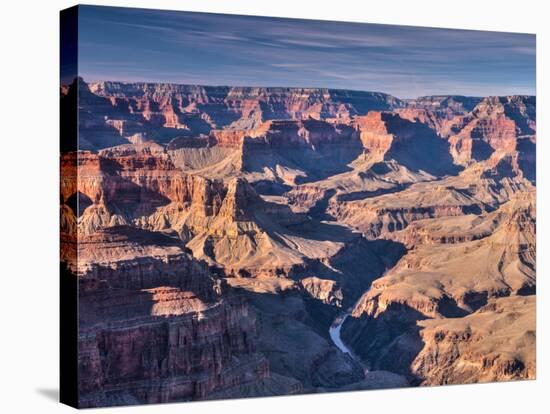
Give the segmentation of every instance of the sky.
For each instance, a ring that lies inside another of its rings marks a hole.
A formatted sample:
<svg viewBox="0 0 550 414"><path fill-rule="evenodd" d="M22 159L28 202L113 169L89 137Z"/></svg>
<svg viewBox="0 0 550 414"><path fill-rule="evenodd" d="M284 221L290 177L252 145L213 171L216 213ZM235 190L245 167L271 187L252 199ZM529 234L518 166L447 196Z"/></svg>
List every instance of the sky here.
<svg viewBox="0 0 550 414"><path fill-rule="evenodd" d="M319 87L385 92L400 98L410 98L427 95L448 94L476 96L523 94L535 95L535 35L498 32L459 30L327 21L292 19L90 6L81 6L79 12L79 74L88 82L102 80L133 82L139 81L210 85L254 86Z"/></svg>

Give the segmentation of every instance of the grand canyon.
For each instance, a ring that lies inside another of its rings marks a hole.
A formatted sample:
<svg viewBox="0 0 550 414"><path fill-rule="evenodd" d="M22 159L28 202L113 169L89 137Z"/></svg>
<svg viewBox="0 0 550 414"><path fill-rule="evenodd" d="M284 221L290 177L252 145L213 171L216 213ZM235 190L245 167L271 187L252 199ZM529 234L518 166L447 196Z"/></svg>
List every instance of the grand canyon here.
<svg viewBox="0 0 550 414"><path fill-rule="evenodd" d="M61 157L61 260L67 276L78 281L78 406L89 407L516 380L535 378L536 220L536 97L524 95L472 97L445 94L405 100L380 92L320 88L207 86L182 84L105 81L91 82L79 77L61 87L61 108L78 105L78 148L64 148Z"/></svg>

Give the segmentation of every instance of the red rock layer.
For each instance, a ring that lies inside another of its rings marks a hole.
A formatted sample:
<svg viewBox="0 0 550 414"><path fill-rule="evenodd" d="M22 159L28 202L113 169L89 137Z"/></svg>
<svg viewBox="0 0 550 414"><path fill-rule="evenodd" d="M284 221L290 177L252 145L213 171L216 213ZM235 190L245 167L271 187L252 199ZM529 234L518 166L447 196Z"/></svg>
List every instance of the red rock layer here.
<svg viewBox="0 0 550 414"><path fill-rule="evenodd" d="M80 281L79 310L79 379L80 403L82 407L204 399L213 393L232 388L236 384L243 386L269 378L269 370L266 360L255 352L256 331L254 316L243 299L224 291L224 282L213 276L205 264L194 260L181 246L181 242L164 235L126 227L113 227L80 238L77 275Z"/></svg>
<svg viewBox="0 0 550 414"><path fill-rule="evenodd" d="M473 160L480 160L488 158L493 151L498 151L509 153L516 151L519 137L525 135L535 135L534 114L534 101L527 97L490 97L482 100L470 113L458 117L452 122L448 124L448 128L441 133L449 137L452 155L458 163L465 164Z"/></svg>

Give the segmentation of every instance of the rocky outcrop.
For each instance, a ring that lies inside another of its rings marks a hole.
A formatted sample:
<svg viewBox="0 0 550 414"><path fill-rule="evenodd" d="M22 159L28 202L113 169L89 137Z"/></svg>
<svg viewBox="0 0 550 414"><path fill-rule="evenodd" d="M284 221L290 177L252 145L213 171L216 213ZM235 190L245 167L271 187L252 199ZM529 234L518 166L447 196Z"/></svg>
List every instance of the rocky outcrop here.
<svg viewBox="0 0 550 414"><path fill-rule="evenodd" d="M390 119L394 116L389 113L375 112L371 112L367 115L362 117L356 117L354 120L354 124L360 133L360 138L364 148L373 153L383 156L390 148L394 138L394 136L389 132L385 122L386 119Z"/></svg>
<svg viewBox="0 0 550 414"><path fill-rule="evenodd" d="M443 221L435 219L417 223L416 229L423 233L437 225L433 238L427 243L416 243L414 248L385 276L373 283L373 287L364 301L357 304L356 313L368 312L372 316L384 311L395 298L428 317L434 317L438 311L437 300L442 298L451 300L457 307L455 311L460 313L460 309L467 312L477 309L488 298L533 292L535 281L535 213L534 193L519 195L496 211L482 215L476 220L467 220L463 217L450 217ZM408 301L408 297L416 301L424 301L427 305L422 309ZM489 264L480 258L494 258ZM437 237L437 233L446 234L449 238ZM441 256L447 257L446 261L438 260ZM403 232L410 234L410 229Z"/></svg>
<svg viewBox="0 0 550 414"><path fill-rule="evenodd" d="M535 135L536 123L535 101L534 97L514 96L507 97L491 97L483 99L470 113L456 118L456 120L448 125L448 131L443 131L443 134L448 136L451 147L451 153L456 163L465 164L473 160L481 160L489 158L494 151L499 151L511 153L517 150L518 140Z"/></svg>
<svg viewBox="0 0 550 414"><path fill-rule="evenodd" d="M305 291L314 298L324 303L337 306L341 306L343 295L336 281L322 279L312 276L314 277L307 277L301 280L301 285Z"/></svg>
<svg viewBox="0 0 550 414"><path fill-rule="evenodd" d="M237 148L241 147L246 136L247 137L255 138L258 137L263 136L272 128L272 121L266 121L252 127L246 128L241 128L235 127L211 131L210 135L218 145L222 147Z"/></svg>
<svg viewBox="0 0 550 414"><path fill-rule="evenodd" d="M267 128L243 139L241 149L241 171L246 174L254 181L271 181L285 185L292 185L325 177L347 169L346 165L361 154L361 145L358 137L354 129L344 124L332 123L311 119L304 120L274 120L269 122Z"/></svg>
<svg viewBox="0 0 550 414"><path fill-rule="evenodd" d="M469 319L482 312L483 307L503 297L534 294L535 290L535 216L534 193L519 194L498 210L475 217L461 216L419 221L415 226L402 232L406 240L416 233L418 238L410 244L416 246L383 277L373 282L371 289L358 301L353 310L353 319L343 326L344 337L352 344L355 352L372 362L375 368L393 371L429 384L446 382L445 377L431 377L431 370L436 370L437 361L431 361L435 366L427 366L417 360L433 342L422 327L435 326L443 319L440 326L456 324L450 318L457 318L465 328ZM530 374L519 365L502 371L500 377L493 377L499 369L472 368L468 381L482 381L487 378L503 379ZM471 346L482 346L482 341L491 341L490 330L481 330ZM440 359L456 357L456 348L450 345L444 349L439 348ZM519 335L532 328L525 324L518 323ZM454 337L456 346L468 347L468 341L460 342L460 337ZM402 359L396 360L391 357L392 353L402 354ZM466 379L458 374L457 383ZM499 361L484 364L499 366Z"/></svg>
<svg viewBox="0 0 550 414"><path fill-rule="evenodd" d="M371 197L353 197L342 195L330 199L326 212L337 220L345 223L360 231L368 238L374 238L382 236L392 238L391 234L404 229L415 221L431 218L440 218L473 214L477 215L485 211L491 211L513 198L517 194L534 192L534 187L524 174L519 165L517 152L510 154L496 152L488 160L476 163L465 169L457 175L435 180L424 177L408 177L413 183L405 187L397 187L397 191L391 191L395 186L384 192L388 194L371 193Z"/></svg>
<svg viewBox="0 0 550 414"><path fill-rule="evenodd" d="M372 155L374 161L395 160L409 169L415 171L422 171L439 176L456 173L456 169L449 154L449 145L439 137L435 130L428 125L420 122L412 122L399 114L391 112L381 112L371 111L368 115L354 118L353 124L360 134L361 140L366 151Z"/></svg>
<svg viewBox="0 0 550 414"><path fill-rule="evenodd" d="M141 83L98 82L87 85L81 79L80 87L84 105L82 111L89 115L81 128L81 135L86 136L86 141L83 146L88 149L106 147L104 139L99 137L99 132L110 131L110 135L120 143L127 139L135 142L154 137L160 142L165 143L179 136L193 136L227 128L235 130L253 130L266 121L278 119L314 119L337 118L348 119L355 114L365 114L370 110L389 109L403 105L401 101L389 95L379 93L311 88L258 88ZM221 133L226 140L230 135Z"/></svg>
<svg viewBox="0 0 550 414"><path fill-rule="evenodd" d="M438 113L449 113L453 115L458 115L467 113L474 109L474 108L483 98L455 95L433 95L431 96L424 96L413 99L410 99L406 101L408 108L429 110Z"/></svg>
<svg viewBox="0 0 550 414"><path fill-rule="evenodd" d="M184 173L175 167L164 150L154 143L140 146L128 145L116 147L96 153L83 151L78 153L78 175L76 180L63 179L61 193L63 199L69 202L74 199L74 212L78 218L79 228L82 234L90 234L102 228L135 222L146 228L161 230L172 224L180 233L185 230L183 223L177 224L185 213L191 214L196 220L218 214L225 191L223 183ZM76 154L66 154L67 166L75 160ZM76 212L77 198L79 208ZM76 190L74 182L79 186Z"/></svg>
<svg viewBox="0 0 550 414"><path fill-rule="evenodd" d="M531 378L535 375L533 311L536 283L535 234L535 169L536 125L534 97L517 96L477 98L454 96L432 96L403 101L378 93L309 88L258 88L115 82L86 83L79 79L61 91L63 106L79 92L79 151L63 153L60 214L63 264L79 282L81 406L97 406L392 387ZM333 338L335 320L343 347Z"/></svg>
<svg viewBox="0 0 550 414"><path fill-rule="evenodd" d="M261 382L269 378L269 368L265 359L255 352L255 335L254 320L244 303L234 300L205 304L191 294L172 288L158 288L144 291L110 291L81 296L81 308L95 311L101 321L96 321L92 315L81 316L79 378L81 407L138 403L155 403L175 401L204 399L214 392L233 387L235 383L245 386L250 383ZM125 313L129 314L127 319L119 317ZM294 384L290 384L286 392L290 392Z"/></svg>
<svg viewBox="0 0 550 414"><path fill-rule="evenodd" d="M303 268L307 257L297 249L297 245L284 235L286 226L298 224L307 218L292 213L288 206L265 202L243 178L237 178L230 182L218 215L202 231L197 233L188 244L194 255L223 267L228 274L242 276L261 276L288 275ZM340 247L336 244L325 243L328 249L336 250ZM322 246L314 250L317 255L321 254Z"/></svg>
<svg viewBox="0 0 550 414"><path fill-rule="evenodd" d="M535 296L515 296L513 297L494 299L476 312L463 318L427 320L419 322L421 340L425 345L412 363L411 368L413 374L420 380L422 385L461 384L468 383L503 381L518 379L534 379L536 375L535 352L536 346L535 313Z"/></svg>
<svg viewBox="0 0 550 414"><path fill-rule="evenodd" d="M75 277L79 277L79 377L80 403L81 407L204 399L215 393L235 389L236 384L243 386L253 383L271 382L268 364L264 357L256 352L257 333L254 316L241 296L232 295L221 280L212 275L207 266L191 257L178 240L156 233L125 227L114 227L79 239L79 260ZM300 384L295 381L277 382L282 393L300 391Z"/></svg>
<svg viewBox="0 0 550 414"><path fill-rule="evenodd" d="M404 229L412 222L429 218L437 218L451 216L460 216L471 212L478 213L485 209L483 203L455 188L432 184L420 183L411 186L403 191L362 200L354 200L347 202L341 202L334 200L329 206L328 212L337 219L359 230L368 238L374 238Z"/></svg>

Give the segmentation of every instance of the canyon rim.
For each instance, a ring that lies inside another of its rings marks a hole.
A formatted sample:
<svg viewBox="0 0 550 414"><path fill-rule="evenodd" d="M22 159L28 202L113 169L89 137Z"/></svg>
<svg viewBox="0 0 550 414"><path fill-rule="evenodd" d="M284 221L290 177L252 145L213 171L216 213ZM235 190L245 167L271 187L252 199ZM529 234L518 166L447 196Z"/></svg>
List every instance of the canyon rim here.
<svg viewBox="0 0 550 414"><path fill-rule="evenodd" d="M535 35L75 5L61 13L61 166L61 401L79 408L532 379L536 377L536 112Z"/></svg>

